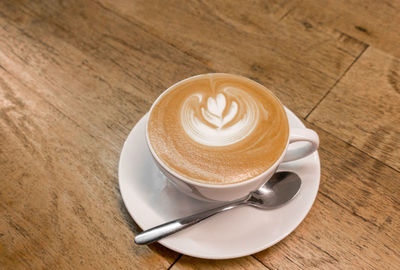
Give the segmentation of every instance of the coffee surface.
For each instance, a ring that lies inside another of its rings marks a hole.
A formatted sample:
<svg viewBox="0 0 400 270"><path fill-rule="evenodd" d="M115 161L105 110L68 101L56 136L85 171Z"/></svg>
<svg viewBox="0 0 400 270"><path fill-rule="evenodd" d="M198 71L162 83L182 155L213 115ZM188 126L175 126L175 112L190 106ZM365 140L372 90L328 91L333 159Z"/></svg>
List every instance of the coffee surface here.
<svg viewBox="0 0 400 270"><path fill-rule="evenodd" d="M191 78L172 87L157 100L149 117L147 132L151 147L161 161L172 170L181 175L194 181L211 184L230 184L244 181L254 177L265 171L278 160L285 148L289 132L288 122L283 107L276 97L268 90L259 84L243 77L226 74L207 74Z"/></svg>

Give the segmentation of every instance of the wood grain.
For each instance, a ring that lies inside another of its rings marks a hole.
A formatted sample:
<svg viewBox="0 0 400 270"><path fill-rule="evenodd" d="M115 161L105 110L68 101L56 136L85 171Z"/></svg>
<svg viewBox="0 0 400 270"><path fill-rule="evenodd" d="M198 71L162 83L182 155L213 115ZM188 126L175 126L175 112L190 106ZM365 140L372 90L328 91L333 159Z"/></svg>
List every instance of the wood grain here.
<svg viewBox="0 0 400 270"><path fill-rule="evenodd" d="M356 0L354 1L338 0L318 1L306 0L293 3L293 7L286 18L295 18L308 24L310 28L314 27L324 32L329 32L335 30L340 31L359 40L369 44L374 47L398 57L400 57L400 48L399 44L400 36L399 28L400 22L400 2L387 0L378 1L370 0Z"/></svg>
<svg viewBox="0 0 400 270"><path fill-rule="evenodd" d="M0 18L3 28L0 28L0 57L3 67L15 75L58 109L96 137L107 139L118 150L132 127L150 107L155 98L171 84L194 74L210 71L200 63L162 41L153 37L133 24L114 15L91 1L81 5L80 1L70 2L65 7L59 2L52 1L47 4L30 2L29 6L20 5L15 9L3 3L3 12L4 18ZM123 30L129 29L128 36Z"/></svg>
<svg viewBox="0 0 400 270"><path fill-rule="evenodd" d="M254 258L250 256L235 259L227 260L207 260L195 258L188 256L182 256L173 266L170 270L196 270L205 269L216 270L221 269L244 270L266 269L266 267L261 263Z"/></svg>
<svg viewBox="0 0 400 270"><path fill-rule="evenodd" d="M386 54L377 49L369 48L347 73L337 85L313 112L309 117L309 121L337 136L368 154L400 171L400 59Z"/></svg>
<svg viewBox="0 0 400 270"><path fill-rule="evenodd" d="M321 159L322 171L320 190L315 203L309 214L301 225L286 239L274 246L255 255L260 260L271 269L396 269L400 262L400 244L397 240L400 236L400 218L398 214L400 210L400 173L381 162L366 155L361 151L338 139L334 136L313 125L307 125L318 132L321 142L319 153Z"/></svg>
<svg viewBox="0 0 400 270"><path fill-rule="evenodd" d="M1 67L0 72L0 115L1 141L0 170L2 174L0 185L1 204L0 243L1 248L0 263L2 269L43 269L62 268L71 269L84 268L106 269L108 264L137 267L153 265L160 268L166 268L178 255L162 247L157 253L145 246L134 246L133 241L133 233L121 214L120 205L121 200L117 186L117 166L119 151L113 151L102 141L87 133L53 106L45 101Z"/></svg>
<svg viewBox="0 0 400 270"><path fill-rule="evenodd" d="M166 1L118 0L52 1L2 0L0 4L0 269L296 269L397 269L400 264L400 162L400 109L400 66L399 1L314 1L310 0L234 1ZM134 236L140 229L125 210L118 187L117 166L121 148L130 130L149 108L157 96L170 85L189 76L209 72L232 72L252 78L273 90L284 104L306 120L307 126L319 132L321 142L320 154L322 169L320 191L309 215L293 233L276 245L255 255L232 260L212 261L183 256L159 245L138 246L133 243Z"/></svg>
<svg viewBox="0 0 400 270"><path fill-rule="evenodd" d="M268 7L260 1L250 4L239 9L223 1L221 5L225 8L220 7L213 1L200 1L196 2L174 1L160 9L163 1L156 2L119 0L117 1L102 1L103 5L112 10L117 10L118 14L133 21L137 21L147 31L154 34L217 71L241 74L255 79L273 90L281 100L301 116L305 116L351 64L363 49L365 45L353 39L337 35L326 35L322 32L310 30L304 32L305 26L301 23L280 24L264 13L268 13ZM255 14L252 18L246 11L248 7ZM357 51L354 56L346 51ZM303 31L301 35L295 34L299 31Z"/></svg>

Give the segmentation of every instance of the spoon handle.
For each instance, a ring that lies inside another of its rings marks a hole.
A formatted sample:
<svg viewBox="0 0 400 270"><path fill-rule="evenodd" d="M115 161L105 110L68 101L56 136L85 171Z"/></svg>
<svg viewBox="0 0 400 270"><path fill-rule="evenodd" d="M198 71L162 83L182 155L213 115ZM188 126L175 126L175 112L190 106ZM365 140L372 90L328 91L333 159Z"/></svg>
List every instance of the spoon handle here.
<svg viewBox="0 0 400 270"><path fill-rule="evenodd" d="M203 220L216 214L229 210L246 203L246 198L244 198L221 205L212 209L211 209L172 221L165 223L142 232L136 236L134 240L136 244L140 244L140 245L153 243L165 237L180 231Z"/></svg>

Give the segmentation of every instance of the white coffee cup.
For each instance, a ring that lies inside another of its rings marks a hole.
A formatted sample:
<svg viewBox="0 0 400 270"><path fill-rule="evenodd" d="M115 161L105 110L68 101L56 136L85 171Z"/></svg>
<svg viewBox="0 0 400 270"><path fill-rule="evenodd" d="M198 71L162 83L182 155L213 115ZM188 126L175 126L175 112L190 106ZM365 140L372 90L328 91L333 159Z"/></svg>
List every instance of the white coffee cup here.
<svg viewBox="0 0 400 270"><path fill-rule="evenodd" d="M304 128L291 128L289 125L289 136L284 150L281 155L275 163L262 173L250 179L238 183L226 184L212 184L197 182L187 178L168 167L157 155L154 150L149 139L148 133L147 122L146 125L146 141L152 155L156 164L163 174L182 192L194 198L202 200L225 201L231 201L245 196L252 191L257 189L269 180L276 171L279 165L283 162L293 161L307 156L317 150L319 145L319 138L316 132L310 129ZM150 110L149 114L151 114L152 110L162 96L179 84L192 78L188 78L173 85L157 98ZM294 149L288 149L288 145L295 142L308 142L308 143Z"/></svg>

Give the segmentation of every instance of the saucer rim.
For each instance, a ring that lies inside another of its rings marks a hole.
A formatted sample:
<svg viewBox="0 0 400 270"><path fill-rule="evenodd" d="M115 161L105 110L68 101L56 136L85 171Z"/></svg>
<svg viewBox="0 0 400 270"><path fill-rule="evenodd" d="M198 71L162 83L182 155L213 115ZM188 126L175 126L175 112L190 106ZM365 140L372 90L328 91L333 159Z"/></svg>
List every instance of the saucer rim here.
<svg viewBox="0 0 400 270"><path fill-rule="evenodd" d="M163 239L157 242L162 245L178 253L198 258L205 259L213 259L213 260L238 258L260 252L274 245L279 242L285 238L295 230L303 221L308 214L315 202L318 192L320 183L321 173L321 168L319 154L318 150L313 153L309 156L312 156L315 169L316 170L315 175L318 175L318 179L315 179L316 185L316 191L312 199L312 202L308 208L305 212L304 216L298 219L297 223L292 229L285 233L284 233L274 241L265 244L253 249L247 248L242 252L225 253L222 255L214 254L216 255L207 255L205 256L197 253L190 250L177 247L170 243L169 244L168 238ZM118 169L118 174L119 186L122 199L126 208L128 212L137 224L144 230L146 229L141 220L135 213L127 203L128 199L126 198L127 194L125 192L122 187L120 174L122 170L121 168L123 153L130 136L134 133L135 129L140 122L145 120L146 117L148 117L148 111L137 121L135 125L131 130L125 141L123 146L121 150ZM284 107L288 115L288 120L291 115L297 120L304 128L305 126L299 117L286 107ZM151 209L153 207L150 205ZM279 172L279 166L278 169Z"/></svg>

